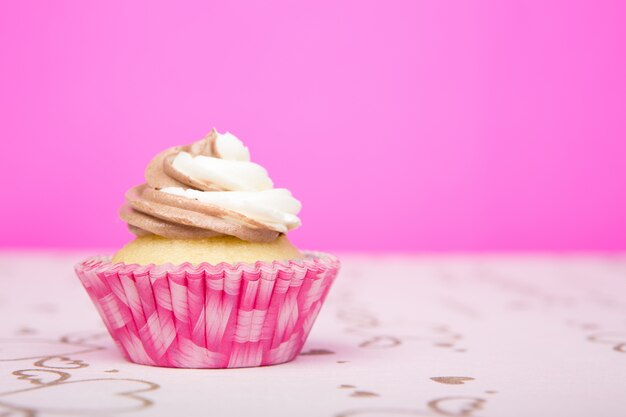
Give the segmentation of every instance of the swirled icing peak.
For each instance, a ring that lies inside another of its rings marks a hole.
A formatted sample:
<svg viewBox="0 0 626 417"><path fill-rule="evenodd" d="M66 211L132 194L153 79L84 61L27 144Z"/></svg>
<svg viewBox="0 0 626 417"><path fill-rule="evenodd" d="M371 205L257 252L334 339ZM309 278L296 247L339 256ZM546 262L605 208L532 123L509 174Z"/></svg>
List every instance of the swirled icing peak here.
<svg viewBox="0 0 626 417"><path fill-rule="evenodd" d="M122 207L120 214L131 230L138 235L155 234L170 238L200 238L221 235L230 235L251 241L271 241L279 235L301 225L297 215L301 208L300 202L294 198L287 189L273 187L273 183L263 167L250 161L249 149L232 133L219 134L214 128L206 137L189 145L170 148L160 153L150 163L145 172L146 183L133 188L126 193L127 204Z"/></svg>
<svg viewBox="0 0 626 417"><path fill-rule="evenodd" d="M261 191L273 188L273 184L264 168L257 164L248 161L223 159L201 155L194 156L186 152L181 152L176 155L172 162L172 168L185 175L194 179L214 184L216 186L229 191Z"/></svg>

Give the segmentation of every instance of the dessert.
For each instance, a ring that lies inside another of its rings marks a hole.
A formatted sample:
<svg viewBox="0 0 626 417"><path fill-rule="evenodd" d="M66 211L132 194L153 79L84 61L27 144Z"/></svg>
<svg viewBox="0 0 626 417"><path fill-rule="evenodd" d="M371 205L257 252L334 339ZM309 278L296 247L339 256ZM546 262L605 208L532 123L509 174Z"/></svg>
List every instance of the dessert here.
<svg viewBox="0 0 626 417"><path fill-rule="evenodd" d="M121 351L131 361L142 364L173 367L218 368L268 365L289 361L299 353L339 268L339 261L331 255L298 250L287 238L287 232L301 224L297 216L301 206L288 190L274 187L265 169L251 161L248 149L232 133L220 134L214 129L204 138L189 145L169 148L152 159L145 171L146 183L130 189L119 215L137 237L111 258L96 257L85 260L76 266L76 272Z"/></svg>

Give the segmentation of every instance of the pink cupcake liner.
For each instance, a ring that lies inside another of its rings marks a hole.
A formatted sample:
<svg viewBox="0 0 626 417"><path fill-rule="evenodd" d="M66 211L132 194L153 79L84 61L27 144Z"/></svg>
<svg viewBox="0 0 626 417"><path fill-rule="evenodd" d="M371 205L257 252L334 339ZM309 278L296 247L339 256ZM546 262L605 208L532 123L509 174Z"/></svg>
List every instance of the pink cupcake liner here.
<svg viewBox="0 0 626 417"><path fill-rule="evenodd" d="M135 363L157 366L183 368L229 368L271 365L293 360L301 350L339 269L339 261L331 255L307 251L303 260L228 264L162 265L112 264L108 258L90 258L77 265L75 270L116 344L127 359Z"/></svg>

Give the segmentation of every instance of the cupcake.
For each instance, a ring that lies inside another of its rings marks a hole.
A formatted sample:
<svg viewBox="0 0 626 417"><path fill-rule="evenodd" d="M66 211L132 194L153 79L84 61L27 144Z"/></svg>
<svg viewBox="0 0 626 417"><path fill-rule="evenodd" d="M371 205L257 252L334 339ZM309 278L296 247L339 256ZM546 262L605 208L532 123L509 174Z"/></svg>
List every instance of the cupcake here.
<svg viewBox="0 0 626 417"><path fill-rule="evenodd" d="M132 188L126 193L126 203L119 214L136 237L111 257L92 257L75 266L75 270L121 352L129 361L148 365L185 368L226 368L270 365L291 361L300 352L339 268L339 261L331 255L299 250L287 239L287 232L299 226L300 204L287 189L275 188L265 169L250 161L249 149L231 133L220 134L214 129L204 138L189 145L169 148L152 159L145 172L145 183Z"/></svg>

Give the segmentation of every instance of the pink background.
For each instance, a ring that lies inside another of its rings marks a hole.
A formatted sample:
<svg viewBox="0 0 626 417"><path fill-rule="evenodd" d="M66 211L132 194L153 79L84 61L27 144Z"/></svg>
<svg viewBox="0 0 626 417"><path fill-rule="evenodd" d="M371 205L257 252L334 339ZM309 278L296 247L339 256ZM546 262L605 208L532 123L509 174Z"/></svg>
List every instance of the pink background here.
<svg viewBox="0 0 626 417"><path fill-rule="evenodd" d="M201 138L212 126L235 133L251 147L253 159L266 167L277 185L289 188L303 203L303 227L290 235L301 247L337 250L519 250L626 249L626 1L515 1L472 2L370 1L146 2L27 1L3 2L0 8L0 104L2 203L0 207L0 245L4 247L100 247L121 245L131 237L116 214L126 189L142 180L144 166L159 149Z"/></svg>

